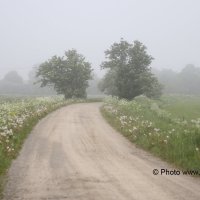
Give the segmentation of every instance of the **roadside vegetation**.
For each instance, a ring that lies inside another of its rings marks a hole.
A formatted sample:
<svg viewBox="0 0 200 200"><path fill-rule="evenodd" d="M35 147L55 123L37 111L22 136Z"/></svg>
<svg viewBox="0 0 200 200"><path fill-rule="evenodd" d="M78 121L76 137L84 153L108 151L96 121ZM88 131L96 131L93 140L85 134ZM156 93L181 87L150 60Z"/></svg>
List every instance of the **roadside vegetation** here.
<svg viewBox="0 0 200 200"><path fill-rule="evenodd" d="M121 100L116 97L109 97L105 99L104 105L102 108L102 112L104 116L110 124L125 136L132 142L146 150L163 159L172 163L176 166L185 169L200 169L200 101L200 97L190 96L164 96L159 100L151 100L143 96L136 97L133 101L129 101L122 99Z"/></svg>
<svg viewBox="0 0 200 200"><path fill-rule="evenodd" d="M60 107L73 103L84 102L85 100L78 99L74 99L64 100L63 97L34 97L36 98L30 97L0 97L0 194L2 189L5 174L10 165L12 160L17 156L20 149L26 137L31 131L34 126L40 119L52 111ZM88 101L97 101L97 99L92 99Z"/></svg>

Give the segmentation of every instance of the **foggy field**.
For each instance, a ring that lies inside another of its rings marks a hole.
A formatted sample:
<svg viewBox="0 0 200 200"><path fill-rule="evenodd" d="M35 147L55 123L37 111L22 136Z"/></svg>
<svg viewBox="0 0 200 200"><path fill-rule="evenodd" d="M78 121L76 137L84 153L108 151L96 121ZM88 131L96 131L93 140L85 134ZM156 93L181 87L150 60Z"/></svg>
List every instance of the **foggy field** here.
<svg viewBox="0 0 200 200"><path fill-rule="evenodd" d="M162 96L160 100L151 100L145 97L137 97L134 101L119 100L116 98L108 98L105 100L105 104L102 111L107 120L118 130L121 132L133 142L139 146L168 161L179 167L186 169L200 169L200 111L200 97L184 95L169 95L167 96Z"/></svg>
<svg viewBox="0 0 200 200"><path fill-rule="evenodd" d="M200 118L200 96L184 95L173 95L171 96L166 96L162 97L160 105L161 107L162 108L167 111L170 112L173 117L177 117L181 119L191 120Z"/></svg>

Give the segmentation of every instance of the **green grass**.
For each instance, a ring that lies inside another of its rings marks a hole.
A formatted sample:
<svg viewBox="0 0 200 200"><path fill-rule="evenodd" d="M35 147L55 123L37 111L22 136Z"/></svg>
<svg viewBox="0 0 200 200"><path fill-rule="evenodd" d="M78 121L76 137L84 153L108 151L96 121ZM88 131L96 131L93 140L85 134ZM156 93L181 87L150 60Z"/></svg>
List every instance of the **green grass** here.
<svg viewBox="0 0 200 200"><path fill-rule="evenodd" d="M198 103L198 97L184 97L184 103L181 105L182 97L174 96L167 96L169 97L164 97L159 101L152 100L142 97L137 98L133 101L119 100L115 98L110 98L106 100L104 105L101 110L103 115L110 124L130 140L138 146L167 161L174 164L174 165L183 169L187 169L191 170L196 169L200 169L200 121L191 122L191 119L195 119L200 117L196 113L196 107L200 107L200 100ZM189 117L180 117L182 113L187 114L188 111L190 113ZM174 111L173 115L170 110ZM172 110L175 106L176 110ZM180 105L177 107L174 105ZM189 105L194 103L194 105Z"/></svg>
<svg viewBox="0 0 200 200"><path fill-rule="evenodd" d="M180 118L189 120L190 119L200 118L200 96L164 96L166 97L162 97L163 104L163 108L171 113L174 117L178 117Z"/></svg>

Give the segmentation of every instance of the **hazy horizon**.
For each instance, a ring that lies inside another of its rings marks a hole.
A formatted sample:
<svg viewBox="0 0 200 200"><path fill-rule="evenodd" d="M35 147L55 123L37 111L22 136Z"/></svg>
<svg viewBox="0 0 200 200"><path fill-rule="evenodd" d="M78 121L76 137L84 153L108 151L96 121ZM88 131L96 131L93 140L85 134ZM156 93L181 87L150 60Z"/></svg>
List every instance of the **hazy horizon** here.
<svg viewBox="0 0 200 200"><path fill-rule="evenodd" d="M196 0L191 1L187 0L167 1L149 0L143 0L139 1L133 0L117 0L103 1L87 0L83 1L77 0L72 1L64 0L45 0L41 1L37 0L30 0L6 1L0 0L0 22L1 26L0 39L0 79L10 70L16 70L25 78L33 66L39 64L54 55L63 55L65 51L74 48L80 53L84 55L89 62L91 62L95 72L102 75L99 66L104 59L104 51L110 47L115 42L119 42L121 37L130 42L138 40L147 46L149 52L155 59L150 67L159 69L168 68L179 71L188 64L193 64L200 67L199 51L200 53L200 33L199 12L200 2Z"/></svg>

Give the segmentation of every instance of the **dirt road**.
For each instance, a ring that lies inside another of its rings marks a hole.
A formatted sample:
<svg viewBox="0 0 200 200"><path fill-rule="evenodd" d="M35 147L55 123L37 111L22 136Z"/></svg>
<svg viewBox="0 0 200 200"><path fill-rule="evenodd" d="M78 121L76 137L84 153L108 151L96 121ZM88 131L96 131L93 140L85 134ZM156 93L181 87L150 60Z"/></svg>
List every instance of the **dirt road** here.
<svg viewBox="0 0 200 200"><path fill-rule="evenodd" d="M90 103L88 104L79 104L71 105L56 111L45 118L37 125L27 140L19 156L13 163L9 172L9 179L5 191L5 200L44 200L48 199L57 200L67 199L72 200L170 200L178 199L183 200L200 200L200 184L199 179L195 179L187 176L183 176L152 175L152 169L171 168L166 163L137 148L109 126L102 117L99 110L100 103Z"/></svg>

